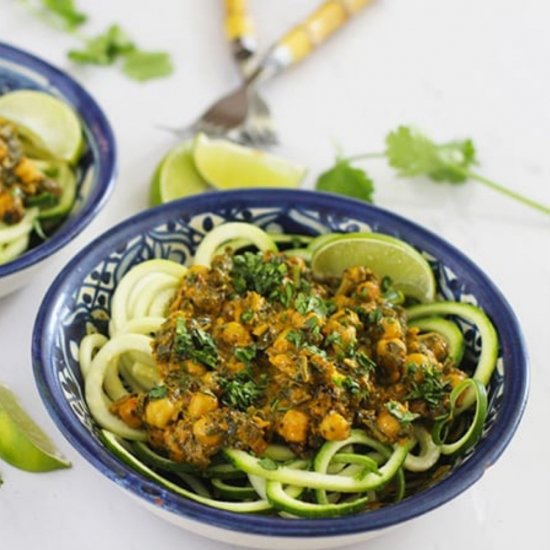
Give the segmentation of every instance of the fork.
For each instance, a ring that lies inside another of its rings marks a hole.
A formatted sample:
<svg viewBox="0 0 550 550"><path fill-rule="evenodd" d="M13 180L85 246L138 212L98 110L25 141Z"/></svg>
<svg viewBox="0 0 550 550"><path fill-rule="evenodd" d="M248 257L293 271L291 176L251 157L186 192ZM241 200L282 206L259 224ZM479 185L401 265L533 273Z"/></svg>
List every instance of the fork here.
<svg viewBox="0 0 550 550"><path fill-rule="evenodd" d="M301 23L295 26L271 47L255 69L244 80L240 87L219 99L213 104L196 120L186 127L170 130L181 138L187 138L199 132L215 137L227 137L231 139L238 139L238 134L244 130L251 107L253 97L259 84L302 60L340 28L372 0L327 0ZM251 135L251 144L256 144Z"/></svg>
<svg viewBox="0 0 550 550"><path fill-rule="evenodd" d="M231 45L233 57L237 64L243 77L247 77L251 75L254 69L254 60L257 50L257 42L254 22L248 12L248 0L224 0L225 12L225 27L226 35ZM274 127L269 107L261 96L257 92L251 94L247 119L238 133L237 139L245 143L268 146L278 144L278 139Z"/></svg>

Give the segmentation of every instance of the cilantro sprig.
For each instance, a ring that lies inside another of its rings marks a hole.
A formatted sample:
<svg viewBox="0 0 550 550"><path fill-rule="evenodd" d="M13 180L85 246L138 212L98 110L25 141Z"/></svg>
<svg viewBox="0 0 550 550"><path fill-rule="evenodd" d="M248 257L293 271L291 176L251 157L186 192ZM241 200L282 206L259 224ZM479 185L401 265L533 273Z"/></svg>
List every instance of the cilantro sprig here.
<svg viewBox="0 0 550 550"><path fill-rule="evenodd" d="M174 68L169 54L161 51L146 51L139 48L136 44L120 26L115 24L111 25L103 32L91 37L87 37L74 31L88 20L88 15L80 11L77 6L75 0L28 0L27 4L38 16L73 34L84 42L82 47L71 49L66 56L75 63L88 65L109 66L121 61L121 69L128 77L138 81L144 81L167 76L173 73Z"/></svg>
<svg viewBox="0 0 550 550"><path fill-rule="evenodd" d="M365 171L351 165L356 162L371 159L385 159L391 167L397 171L398 176L406 178L426 177L437 183L464 184L468 181L475 181L511 198L544 214L550 215L550 207L514 191L478 173L474 168L477 164L476 147L471 139L459 140L443 143L438 143L420 131L410 126L400 126L385 137L386 148L384 152L356 155L346 158L338 157L333 167L319 176L316 186L317 190L328 191L372 202L374 184ZM370 183L367 191L366 181Z"/></svg>

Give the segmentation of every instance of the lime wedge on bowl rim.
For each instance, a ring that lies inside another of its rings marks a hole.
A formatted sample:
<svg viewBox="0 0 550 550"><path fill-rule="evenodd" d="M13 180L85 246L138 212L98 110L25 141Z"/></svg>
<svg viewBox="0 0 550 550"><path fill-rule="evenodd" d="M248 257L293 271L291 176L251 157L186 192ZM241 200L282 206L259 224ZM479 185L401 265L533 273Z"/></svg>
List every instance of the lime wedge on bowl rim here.
<svg viewBox="0 0 550 550"><path fill-rule="evenodd" d="M299 185L306 173L305 167L293 163L278 156L220 139L209 139L203 134L199 134L195 140L194 155L195 166L204 179L216 189L229 189L259 187L277 187L294 188Z"/></svg>
<svg viewBox="0 0 550 550"><path fill-rule="evenodd" d="M333 236L335 238L328 239L318 248L313 247L313 253L311 263L314 275L321 278L340 277L346 268L362 265L371 269L379 278L390 277L396 290L400 290L406 295L424 302L434 301L435 291L435 279L429 264L421 254L411 246L404 242L388 235L377 233L346 234Z"/></svg>
<svg viewBox="0 0 550 550"><path fill-rule="evenodd" d="M65 102L55 97L45 93L31 90L19 90L0 96L0 116L16 124L20 129L22 134L51 157L73 163L78 159L84 145L84 139L80 122L74 110Z"/></svg>
<svg viewBox="0 0 550 550"><path fill-rule="evenodd" d="M194 140L189 140L179 145L170 151L163 159L158 166L155 172L151 183L150 200L150 204L154 206L191 195L200 193L208 189L208 185L201 176L197 170L194 163L193 154Z"/></svg>
<svg viewBox="0 0 550 550"><path fill-rule="evenodd" d="M46 472L63 468L67 468L71 465L56 449L52 442L22 408L14 394L7 388L0 384L0 458L18 468L33 472Z"/></svg>

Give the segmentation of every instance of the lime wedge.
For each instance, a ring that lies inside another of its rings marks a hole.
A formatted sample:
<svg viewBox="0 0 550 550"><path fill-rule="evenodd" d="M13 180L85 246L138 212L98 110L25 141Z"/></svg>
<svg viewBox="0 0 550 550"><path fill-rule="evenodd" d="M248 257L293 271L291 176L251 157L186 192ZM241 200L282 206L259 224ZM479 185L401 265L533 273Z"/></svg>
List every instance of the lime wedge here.
<svg viewBox="0 0 550 550"><path fill-rule="evenodd" d="M81 124L73 109L66 103L46 93L29 90L14 91L0 96L0 116L18 125L24 136L28 138L37 148L46 152L54 158L74 163L80 155L83 148L83 136Z"/></svg>
<svg viewBox="0 0 550 550"><path fill-rule="evenodd" d="M195 140L194 156L195 164L204 179L213 186L219 189L226 189L260 187L276 187L295 188L300 184L306 172L304 167L290 162L280 157L220 139L210 139L201 133Z"/></svg>
<svg viewBox="0 0 550 550"><path fill-rule="evenodd" d="M207 184L196 169L193 158L193 141L191 140L183 143L172 150L165 156L156 169L151 182L150 199L151 206L153 206L202 192L208 189Z"/></svg>
<svg viewBox="0 0 550 550"><path fill-rule="evenodd" d="M435 294L435 278L428 263L419 252L405 242L387 235L376 233L360 233L362 234L342 235L330 240L313 252L312 263L312 268L315 275L321 278L341 276L344 270L350 267L361 265L368 267L379 277L390 277L396 290L400 290L406 295L417 299L423 302L433 301Z"/></svg>
<svg viewBox="0 0 550 550"><path fill-rule="evenodd" d="M34 472L45 472L57 469L70 467L70 463L58 452L51 441L21 407L15 395L7 388L0 384L0 457L17 468Z"/></svg>

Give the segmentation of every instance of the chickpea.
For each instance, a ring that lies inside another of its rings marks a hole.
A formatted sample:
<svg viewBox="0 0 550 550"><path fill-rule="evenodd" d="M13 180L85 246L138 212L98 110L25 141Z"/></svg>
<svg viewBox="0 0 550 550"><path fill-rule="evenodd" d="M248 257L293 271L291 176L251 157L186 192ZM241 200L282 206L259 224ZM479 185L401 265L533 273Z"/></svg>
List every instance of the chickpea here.
<svg viewBox="0 0 550 550"><path fill-rule="evenodd" d="M150 401L147 405L145 411L145 421L151 426L159 428L165 428L168 423L171 419L175 411L175 407L172 401L167 398L163 398Z"/></svg>
<svg viewBox="0 0 550 550"><path fill-rule="evenodd" d="M407 364L413 364L419 367L426 366L430 364L430 360L426 355L421 353L415 352L407 355L405 360Z"/></svg>
<svg viewBox="0 0 550 550"><path fill-rule="evenodd" d="M221 443L222 439L222 435L220 433L216 433L216 428L206 416L204 416L193 423L193 433L196 438L202 445L209 446L215 446Z"/></svg>
<svg viewBox="0 0 550 550"><path fill-rule="evenodd" d="M274 366L279 370L291 376L294 374L296 369L295 365L294 360L290 355L286 354L277 354L270 356L270 363Z"/></svg>
<svg viewBox="0 0 550 550"><path fill-rule="evenodd" d="M251 337L247 329L240 323L232 321L223 326L221 336L222 340L226 343L231 345L244 346L248 345L251 341Z"/></svg>
<svg viewBox="0 0 550 550"><path fill-rule="evenodd" d="M289 329L285 329L278 335L274 342L272 346L273 351L280 353L290 351L293 347L292 343L286 338L289 332Z"/></svg>
<svg viewBox="0 0 550 550"><path fill-rule="evenodd" d="M405 343L401 340L396 338L390 339L382 339L377 343L376 352L379 364L385 369L388 380L393 383L398 382L401 377L401 371L405 361L406 351Z"/></svg>
<svg viewBox="0 0 550 550"><path fill-rule="evenodd" d="M346 438L350 435L351 429L349 422L341 415L334 411L330 411L323 419L319 427L320 432L323 438L330 441L347 439Z"/></svg>
<svg viewBox="0 0 550 550"><path fill-rule="evenodd" d="M206 373L207 370L206 367L194 361L190 360L185 360L184 365L187 371L187 373L193 376L201 376Z"/></svg>
<svg viewBox="0 0 550 550"><path fill-rule="evenodd" d="M199 392L194 394L191 399L188 409L188 415L192 418L198 418L202 416L207 413L217 409L218 405L218 401L215 396Z"/></svg>
<svg viewBox="0 0 550 550"><path fill-rule="evenodd" d="M294 443L303 443L306 439L309 426L309 417L303 412L295 409L291 409L285 413L279 425L278 430L279 433L286 441Z"/></svg>
<svg viewBox="0 0 550 550"><path fill-rule="evenodd" d="M378 284L374 281L367 281L357 286L356 293L363 299L367 301L373 301L379 298L380 294L380 288Z"/></svg>
<svg viewBox="0 0 550 550"><path fill-rule="evenodd" d="M385 339L390 339L397 338L401 339L403 336L403 330L401 325L398 319L390 317L386 317L382 319L383 337Z"/></svg>
<svg viewBox="0 0 550 550"><path fill-rule="evenodd" d="M138 403L138 398L134 396L130 396L117 403L114 408L114 412L131 428L138 428L142 425L142 421L137 413Z"/></svg>
<svg viewBox="0 0 550 550"><path fill-rule="evenodd" d="M382 409L379 413L376 422L377 427L388 439L392 441L396 440L398 436L401 429L401 426L398 420L388 411L386 409Z"/></svg>

